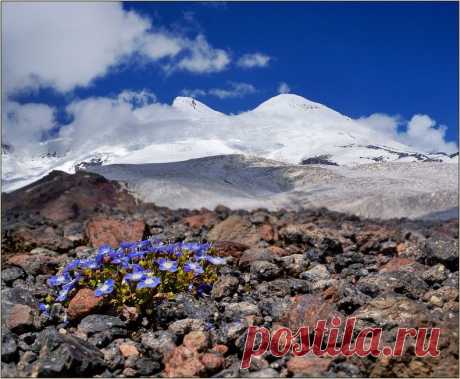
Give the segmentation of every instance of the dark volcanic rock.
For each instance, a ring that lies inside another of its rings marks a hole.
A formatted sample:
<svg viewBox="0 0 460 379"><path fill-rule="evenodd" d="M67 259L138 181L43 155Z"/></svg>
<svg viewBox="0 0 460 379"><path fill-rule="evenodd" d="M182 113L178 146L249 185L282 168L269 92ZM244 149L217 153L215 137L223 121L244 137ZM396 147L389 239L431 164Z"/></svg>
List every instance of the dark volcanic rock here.
<svg viewBox="0 0 460 379"><path fill-rule="evenodd" d="M458 271L459 251L458 239L448 238L444 236L434 236L429 238L426 242L427 258L428 264L432 264L441 263L453 271Z"/></svg>
<svg viewBox="0 0 460 379"><path fill-rule="evenodd" d="M33 370L33 375L37 377L82 376L92 376L101 372L105 369L104 356L99 350L88 343L76 337L61 335L53 328L47 328L44 337L38 360L34 365Z"/></svg>
<svg viewBox="0 0 460 379"><path fill-rule="evenodd" d="M18 347L16 342L16 338L13 334L6 331L2 331L1 356L2 361L5 362L9 362L13 361L17 357Z"/></svg>
<svg viewBox="0 0 460 379"><path fill-rule="evenodd" d="M1 275L2 280L7 284L10 284L17 279L24 278L25 274L23 270L19 267L13 266L2 270Z"/></svg>
<svg viewBox="0 0 460 379"><path fill-rule="evenodd" d="M328 377L414 377L458 375L458 329L459 307L458 274L458 221L367 220L322 209L302 209L297 211L237 210L219 207L214 211L181 209L173 210L136 201L117 184L96 175L80 172L73 176L56 172L22 190L4 196L2 236L6 253L2 260L2 376L166 377L170 376L235 377L294 377L314 375ZM95 253L93 246L105 242L116 244L121 240L143 238L149 232L155 237L173 241L211 241L216 255L226 257L227 264L218 267L218 280L209 292L196 296L188 292L176 294L171 301L159 296L147 309L126 306L118 309L109 304L110 296L96 298L91 288L81 288L71 294L70 302L50 306L49 317L39 312L38 303L57 293L46 285L47 279L73 258L87 259ZM357 318L356 330L366 327L383 327L383 342L393 343L397 327L441 327L440 358L416 357L409 343L403 357L360 358L356 357L275 357L268 354L254 359L249 370L239 370L249 326L262 326L274 331L286 325L294 330L301 326L314 327L318 320L342 319L353 316Z"/></svg>

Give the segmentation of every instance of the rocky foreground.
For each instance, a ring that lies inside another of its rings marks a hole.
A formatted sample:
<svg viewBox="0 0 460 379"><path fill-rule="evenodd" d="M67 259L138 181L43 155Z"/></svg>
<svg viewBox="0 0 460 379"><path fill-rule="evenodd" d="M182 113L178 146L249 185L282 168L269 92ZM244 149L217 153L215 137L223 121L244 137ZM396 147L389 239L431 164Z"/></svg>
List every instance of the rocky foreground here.
<svg viewBox="0 0 460 379"><path fill-rule="evenodd" d="M213 210L172 210L138 202L118 184L97 175L80 172L75 175L55 171L38 182L2 197L2 376L41 377L61 376L122 377L154 376L159 377L195 376L238 377L342 376L458 377L458 220L431 222L400 220L365 220L323 209L297 211L235 211L220 206ZM95 248L104 243L115 245L124 240L139 240L151 235L169 241L214 241L218 254L229 259L209 297L196 298L186 294L179 294L174 301L161 301L150 315L140 315L128 306L120 315L102 306L91 290L83 289L72 300L66 313L61 305L52 306L49 319L39 312L38 303L51 292L45 281L62 266L76 257L83 258L93 254ZM248 325L260 325L274 330L280 327L314 326L318 319L327 319L335 315L357 317L359 327L378 326L383 328L383 342L392 342L397 327L441 327L440 357L417 358L409 344L403 357L356 358L332 357L274 357L268 354L252 360L250 370L239 370Z"/></svg>

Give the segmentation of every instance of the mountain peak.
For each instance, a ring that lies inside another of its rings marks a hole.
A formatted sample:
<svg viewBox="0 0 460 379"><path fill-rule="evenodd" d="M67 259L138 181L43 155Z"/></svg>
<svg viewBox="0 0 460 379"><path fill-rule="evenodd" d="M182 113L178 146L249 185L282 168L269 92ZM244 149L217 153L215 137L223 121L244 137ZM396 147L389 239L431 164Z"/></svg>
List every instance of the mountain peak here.
<svg viewBox="0 0 460 379"><path fill-rule="evenodd" d="M173 107L184 112L195 114L212 114L217 115L221 113L214 110L203 103L195 99L190 97L185 97L179 96L174 99L172 105Z"/></svg>
<svg viewBox="0 0 460 379"><path fill-rule="evenodd" d="M258 106L255 110L258 111L274 111L276 112L285 111L289 109L304 110L327 109L324 105L314 102L303 97L298 95L292 94L280 94L269 99Z"/></svg>

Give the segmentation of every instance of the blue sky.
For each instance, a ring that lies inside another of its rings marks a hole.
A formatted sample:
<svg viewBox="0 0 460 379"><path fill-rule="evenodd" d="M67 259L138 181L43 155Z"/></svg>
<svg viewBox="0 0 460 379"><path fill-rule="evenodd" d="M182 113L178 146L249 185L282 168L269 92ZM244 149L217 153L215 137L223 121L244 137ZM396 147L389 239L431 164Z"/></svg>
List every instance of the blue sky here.
<svg viewBox="0 0 460 379"><path fill-rule="evenodd" d="M73 118L64 110L70 103L96 96L105 97L115 96L124 90L153 92L158 102L171 103L175 96L192 93L209 106L226 113L234 113L251 109L279 92L281 82L293 93L324 104L352 118L366 117L378 112L398 119L398 128L404 128L407 121L415 114L424 114L447 128L445 135L447 141L458 141L458 6L457 2L441 3L238 3L213 4L191 3L140 3L130 2L110 11L92 11L97 17L88 17L87 10L81 12L82 21L66 34L66 18L72 17L67 9L42 11L43 20L61 24L47 33L38 28L26 30L27 15L24 9L6 9L6 99L17 107L32 103L45 105L39 111L42 122L36 127L46 131L54 130ZM30 20L40 18L36 11L31 11ZM52 118L45 107L53 110ZM56 46L61 47L59 52L52 51ZM56 14L63 15L57 22ZM73 12L75 19L81 14ZM58 40L61 29L62 41ZM142 47L137 43L141 37Z"/></svg>

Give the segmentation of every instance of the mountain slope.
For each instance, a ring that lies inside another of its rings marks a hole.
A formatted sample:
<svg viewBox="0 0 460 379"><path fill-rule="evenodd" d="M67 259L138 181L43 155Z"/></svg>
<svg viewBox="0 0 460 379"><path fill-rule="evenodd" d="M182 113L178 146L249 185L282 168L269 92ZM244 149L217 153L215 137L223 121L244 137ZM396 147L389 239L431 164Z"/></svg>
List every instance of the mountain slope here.
<svg viewBox="0 0 460 379"><path fill-rule="evenodd" d="M458 212L458 174L457 165L436 162L388 163L361 165L355 167L304 165L293 165L260 158L255 158L239 155L231 155L194 159L182 162L131 165L123 164L90 167L89 170L110 179L126 183L129 190L141 200L172 208L213 208L220 204L236 209L241 208L251 209L260 207L272 209L294 209L314 207L326 207L332 210L346 212L373 218L388 218L401 217L438 219L455 217Z"/></svg>
<svg viewBox="0 0 460 379"><path fill-rule="evenodd" d="M171 106L147 107L132 111L140 130L128 130L125 135L119 136L116 129L111 134L87 139L84 144L74 144L70 134L44 144L44 148L48 152L43 156L29 156L7 151L2 156L2 178L3 190L10 191L38 179L53 170L72 172L87 165L110 164L135 164L172 162L223 154L240 154L272 159L289 164L312 163L352 166L365 163L400 161L440 161L450 163L458 163L458 155L421 152L390 138L382 133L325 106L293 94L283 94L271 98L253 110L236 115L225 115L192 98L177 97ZM67 146L58 154L51 148L60 144ZM163 107L169 108L165 113Z"/></svg>

